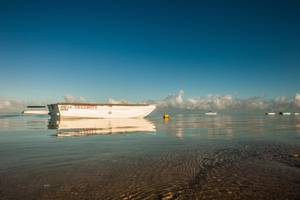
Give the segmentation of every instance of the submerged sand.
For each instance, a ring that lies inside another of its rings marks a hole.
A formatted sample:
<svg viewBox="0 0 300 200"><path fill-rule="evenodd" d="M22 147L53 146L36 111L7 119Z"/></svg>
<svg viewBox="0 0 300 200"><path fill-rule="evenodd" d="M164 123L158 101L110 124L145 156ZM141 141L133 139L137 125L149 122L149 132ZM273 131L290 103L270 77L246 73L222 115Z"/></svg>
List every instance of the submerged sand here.
<svg viewBox="0 0 300 200"><path fill-rule="evenodd" d="M141 157L120 157L113 160L101 161L93 160L75 165L68 163L64 166L60 166L47 169L19 169L6 174L2 174L0 181L1 199L296 199L300 198L300 159L293 156L295 152L299 152L300 148L264 142L241 142L232 144L218 145L208 149L193 145L180 151L164 152L158 155L145 155Z"/></svg>

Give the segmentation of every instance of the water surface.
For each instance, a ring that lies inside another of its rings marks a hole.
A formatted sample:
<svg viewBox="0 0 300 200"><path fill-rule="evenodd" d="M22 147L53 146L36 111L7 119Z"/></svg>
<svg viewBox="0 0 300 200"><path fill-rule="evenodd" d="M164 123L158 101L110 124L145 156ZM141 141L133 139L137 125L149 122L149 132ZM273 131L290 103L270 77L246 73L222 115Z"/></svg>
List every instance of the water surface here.
<svg viewBox="0 0 300 200"><path fill-rule="evenodd" d="M296 156L300 153L300 116L264 116L230 115L206 116L198 114L173 115L170 121L164 121L158 116L151 116L147 119L135 120L67 120L61 121L49 120L47 116L43 117L23 116L0 116L0 199L300 199L300 158Z"/></svg>

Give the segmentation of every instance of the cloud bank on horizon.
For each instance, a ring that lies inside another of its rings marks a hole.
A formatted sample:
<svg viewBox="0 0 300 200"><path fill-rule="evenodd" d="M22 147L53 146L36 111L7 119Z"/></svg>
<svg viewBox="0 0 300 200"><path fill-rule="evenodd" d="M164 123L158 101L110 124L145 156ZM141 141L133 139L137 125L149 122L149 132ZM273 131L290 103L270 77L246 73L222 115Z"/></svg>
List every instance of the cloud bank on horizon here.
<svg viewBox="0 0 300 200"><path fill-rule="evenodd" d="M145 103L152 103L157 105L158 109L175 109L198 110L229 111L265 111L263 112L272 111L283 111L287 110L292 111L300 109L300 93L296 93L294 97L290 99L284 96L280 96L272 99L267 99L263 97L252 97L245 99L241 99L232 95L224 95L212 94L205 96L196 97L192 98L193 97L184 98L184 91L180 90L177 94L170 95L163 99L159 100L146 100ZM19 100L8 99L4 98L0 98L0 113L7 113L20 112L29 104L46 104L44 103L30 102L26 102ZM73 96L69 94L64 96L64 102L74 103L78 103L89 102L83 96L77 97ZM109 98L107 103L130 103L126 100L117 100Z"/></svg>
<svg viewBox="0 0 300 200"><path fill-rule="evenodd" d="M157 103L158 107L167 108L175 108L193 110L215 110L220 111L220 110L243 111L259 110L270 111L278 111L290 109L300 109L300 94L296 94L292 100L284 96L277 97L273 99L267 99L263 97L251 97L246 99L242 99L235 97L232 95L209 95L201 97L189 98L184 99L184 91L180 90L176 95L170 95L163 100L153 101L148 102Z"/></svg>
<svg viewBox="0 0 300 200"><path fill-rule="evenodd" d="M64 101L70 103L83 103L88 101L83 97L82 96L76 97L72 95L68 94L64 96Z"/></svg>
<svg viewBox="0 0 300 200"><path fill-rule="evenodd" d="M19 112L24 109L26 105L25 106L25 102L16 100L8 99L4 98L0 98L0 113L11 113L19 111L17 112Z"/></svg>

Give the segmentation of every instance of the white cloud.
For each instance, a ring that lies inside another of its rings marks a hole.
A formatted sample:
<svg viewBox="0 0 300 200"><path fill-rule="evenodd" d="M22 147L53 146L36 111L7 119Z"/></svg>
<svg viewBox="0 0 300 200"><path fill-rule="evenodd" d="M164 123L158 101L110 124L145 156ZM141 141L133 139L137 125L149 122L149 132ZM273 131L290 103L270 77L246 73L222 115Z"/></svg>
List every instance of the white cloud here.
<svg viewBox="0 0 300 200"><path fill-rule="evenodd" d="M64 96L64 98L65 102L70 103L80 103L87 102L87 100L83 97L82 96L76 97L72 95L68 94Z"/></svg>
<svg viewBox="0 0 300 200"><path fill-rule="evenodd" d="M25 103L21 101L15 100L13 100L2 98L0 100L0 113L11 113L18 112L22 111L25 107Z"/></svg>
<svg viewBox="0 0 300 200"><path fill-rule="evenodd" d="M149 100L145 103L151 103L156 104L158 108L175 108L193 110L211 110L216 111L220 110L237 111L249 111L262 110L263 112L270 111L297 111L300 106L300 93L296 94L292 100L284 96L280 96L273 99L266 99L263 97L252 97L245 99L241 99L229 94L225 95L221 95L217 94L204 96L185 98L184 95L185 94L183 90L181 90L176 94L168 95L167 97L161 100ZM4 98L0 98L0 113L7 113L20 112L25 109L26 105L45 105L49 103L56 103L54 102L35 102L33 101L29 103L27 102ZM75 103L76 102L88 102L83 96L77 97L68 94L64 96L65 102ZM109 98L107 103L115 103L113 104L122 103L130 103L126 100L117 100Z"/></svg>
<svg viewBox="0 0 300 200"><path fill-rule="evenodd" d="M27 102L19 100L4 98L6 97L0 97L0 114L16 113L20 113L24 110L25 110L27 105L46 105L50 103L54 103L56 102L40 101L35 101L35 100ZM71 95L65 95L64 98L65 102L73 102L71 103L78 102L86 102L86 100L85 98L81 96L79 97L75 97Z"/></svg>
<svg viewBox="0 0 300 200"><path fill-rule="evenodd" d="M289 101L287 97L283 96L278 96L280 97L277 97L273 100L278 104L285 104L289 103Z"/></svg>
<svg viewBox="0 0 300 200"><path fill-rule="evenodd" d="M108 101L108 103L115 104L125 104L130 103L128 101L124 100L116 100L112 98L109 98Z"/></svg>
<svg viewBox="0 0 300 200"><path fill-rule="evenodd" d="M300 94L296 94L293 101L288 98L284 96L277 97L273 99L266 99L263 97L252 97L245 99L241 99L229 94L225 95L210 95L191 98L184 99L184 90L179 90L178 94L172 95L167 96L165 99L156 101L147 101L149 102L156 103L158 107L165 108L179 108L192 110L196 109L203 110L229 110L233 111L242 110L263 110L267 111L272 110L278 111L292 109L293 105L300 106Z"/></svg>
<svg viewBox="0 0 300 200"><path fill-rule="evenodd" d="M181 90L177 93L179 94L171 95L167 96L165 99L161 100L153 101L155 103L160 107L181 107L184 102L183 98L184 92L185 91Z"/></svg>
<svg viewBox="0 0 300 200"><path fill-rule="evenodd" d="M162 100L156 101L158 107L171 107L187 109L204 109L208 110L213 109L224 109L232 105L233 105L234 101L233 97L230 95L209 95L205 97L200 97L184 99L184 92L185 91L181 90L175 95L170 95L166 97L166 98Z"/></svg>
<svg viewBox="0 0 300 200"><path fill-rule="evenodd" d="M294 98L294 101L293 102L295 106L300 107L300 94L298 93L297 93Z"/></svg>
<svg viewBox="0 0 300 200"><path fill-rule="evenodd" d="M241 109L241 110L245 109L246 110L255 110L259 109L262 110L267 109L265 110L270 109L271 105L270 107L271 102L261 97L250 97L252 98L244 99L240 99L238 100L238 104L237 108Z"/></svg>

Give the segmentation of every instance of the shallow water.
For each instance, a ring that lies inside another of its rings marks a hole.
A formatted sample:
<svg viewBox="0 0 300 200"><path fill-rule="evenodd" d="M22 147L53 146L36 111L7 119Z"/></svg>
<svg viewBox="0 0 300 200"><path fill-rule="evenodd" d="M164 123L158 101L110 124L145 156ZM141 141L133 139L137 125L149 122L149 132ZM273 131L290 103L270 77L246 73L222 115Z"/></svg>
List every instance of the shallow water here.
<svg viewBox="0 0 300 200"><path fill-rule="evenodd" d="M21 116L0 116L0 199L300 199L300 158L295 154L300 154L300 116L262 116L232 115L206 116L194 114L175 115L168 121L164 121L158 116L151 116L147 119L137 120L89 120L63 121L49 120L47 116L43 117Z"/></svg>

